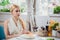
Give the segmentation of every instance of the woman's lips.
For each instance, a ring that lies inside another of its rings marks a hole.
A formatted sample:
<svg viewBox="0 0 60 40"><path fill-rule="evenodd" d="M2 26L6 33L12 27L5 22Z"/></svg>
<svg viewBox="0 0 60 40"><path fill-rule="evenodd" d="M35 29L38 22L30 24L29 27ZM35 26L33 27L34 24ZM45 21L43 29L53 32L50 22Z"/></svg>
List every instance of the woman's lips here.
<svg viewBox="0 0 60 40"><path fill-rule="evenodd" d="M20 16L19 14L18 16Z"/></svg>

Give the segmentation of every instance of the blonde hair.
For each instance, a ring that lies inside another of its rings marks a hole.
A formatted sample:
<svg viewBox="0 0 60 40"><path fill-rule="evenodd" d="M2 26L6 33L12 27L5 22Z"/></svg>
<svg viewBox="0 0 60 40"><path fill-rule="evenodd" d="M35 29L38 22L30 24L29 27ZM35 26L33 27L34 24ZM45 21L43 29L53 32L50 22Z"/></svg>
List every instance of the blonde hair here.
<svg viewBox="0 0 60 40"><path fill-rule="evenodd" d="M16 8L20 8L18 7L20 6L13 4L10 9L10 13L11 12Z"/></svg>

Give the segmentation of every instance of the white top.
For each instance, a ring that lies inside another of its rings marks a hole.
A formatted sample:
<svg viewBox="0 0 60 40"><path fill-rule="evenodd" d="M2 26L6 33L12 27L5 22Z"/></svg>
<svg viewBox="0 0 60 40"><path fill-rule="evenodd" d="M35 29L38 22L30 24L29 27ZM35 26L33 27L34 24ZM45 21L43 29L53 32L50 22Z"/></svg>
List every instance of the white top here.
<svg viewBox="0 0 60 40"><path fill-rule="evenodd" d="M20 32L21 32L22 28L23 29L21 24L19 20L17 22L17 28L15 23L12 17L11 19L10 17L8 25L9 34L16 34Z"/></svg>

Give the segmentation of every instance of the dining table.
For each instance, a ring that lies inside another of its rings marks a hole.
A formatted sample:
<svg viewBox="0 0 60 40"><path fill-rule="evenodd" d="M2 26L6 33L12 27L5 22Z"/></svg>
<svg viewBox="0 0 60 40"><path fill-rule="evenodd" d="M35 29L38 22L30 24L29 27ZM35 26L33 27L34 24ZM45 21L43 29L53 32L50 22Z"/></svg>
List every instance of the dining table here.
<svg viewBox="0 0 60 40"><path fill-rule="evenodd" d="M18 37L7 39L10 40L48 40L49 39L60 40L60 38L54 37L42 37L35 34L34 33L34 38L26 38L25 36L25 38L22 36L21 35Z"/></svg>

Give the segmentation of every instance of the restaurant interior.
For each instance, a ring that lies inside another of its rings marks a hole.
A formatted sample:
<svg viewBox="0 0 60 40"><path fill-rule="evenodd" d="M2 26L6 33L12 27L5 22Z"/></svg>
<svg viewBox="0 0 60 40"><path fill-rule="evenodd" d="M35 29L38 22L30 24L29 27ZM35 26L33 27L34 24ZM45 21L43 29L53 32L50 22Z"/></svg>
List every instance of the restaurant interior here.
<svg viewBox="0 0 60 40"><path fill-rule="evenodd" d="M60 40L60 0L0 0L0 40ZM15 18L13 17L17 18L18 17L16 15L20 16L18 18L22 17L21 18L24 20L23 21L22 20L21 19L22 23L22 28L21 27L20 28L21 24L17 21L15 24L14 19L12 20L9 18ZM13 6L14 4L16 9L18 6L19 10L17 9L16 13L17 11L17 14L15 13L13 8L11 8ZM16 31L17 31L20 33L17 37L16 35L17 35ZM24 27L24 24L25 23L26 28L25 26L26 29L24 29L23 25ZM7 21L5 20L9 20L9 22L7 25ZM23 30L18 30L19 28ZM11 13L11 9L13 10ZM20 15L18 15L19 12ZM25 22L23 24L23 22L24 21Z"/></svg>

